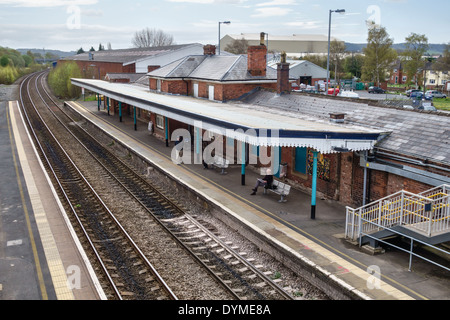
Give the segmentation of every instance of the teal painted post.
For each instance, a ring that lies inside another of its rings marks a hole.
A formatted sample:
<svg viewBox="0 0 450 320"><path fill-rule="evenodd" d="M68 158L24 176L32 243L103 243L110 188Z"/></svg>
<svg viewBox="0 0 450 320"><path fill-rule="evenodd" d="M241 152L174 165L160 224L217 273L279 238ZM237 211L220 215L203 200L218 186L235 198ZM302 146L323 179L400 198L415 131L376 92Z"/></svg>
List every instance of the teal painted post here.
<svg viewBox="0 0 450 320"><path fill-rule="evenodd" d="M165 117L165 135L166 147L170 146L169 145L169 139L168 135L169 137L168 128L168 119L169 118Z"/></svg>
<svg viewBox="0 0 450 320"><path fill-rule="evenodd" d="M312 182L312 186L311 205L311 219L315 219L316 203L316 198L317 178L317 163L318 153L317 151L313 151L313 163Z"/></svg>
<svg viewBox="0 0 450 320"><path fill-rule="evenodd" d="M133 107L134 115L134 129L136 132L137 128L137 118L136 111L136 107Z"/></svg>
<svg viewBox="0 0 450 320"><path fill-rule="evenodd" d="M110 108L109 101L109 97L105 98L108 100L106 100L107 102L107 112L109 116L110 114Z"/></svg>
<svg viewBox="0 0 450 320"><path fill-rule="evenodd" d="M98 111L100 111L100 107L101 101L100 94L97 95L98 99Z"/></svg>
<svg viewBox="0 0 450 320"><path fill-rule="evenodd" d="M122 122L122 104L123 103L119 102L119 121Z"/></svg>
<svg viewBox="0 0 450 320"><path fill-rule="evenodd" d="M245 151L245 142L242 142L242 157L241 174L241 185L245 185L245 158L246 160Z"/></svg>
<svg viewBox="0 0 450 320"><path fill-rule="evenodd" d="M197 127L196 130L196 156L198 161L199 161L200 149L200 128Z"/></svg>

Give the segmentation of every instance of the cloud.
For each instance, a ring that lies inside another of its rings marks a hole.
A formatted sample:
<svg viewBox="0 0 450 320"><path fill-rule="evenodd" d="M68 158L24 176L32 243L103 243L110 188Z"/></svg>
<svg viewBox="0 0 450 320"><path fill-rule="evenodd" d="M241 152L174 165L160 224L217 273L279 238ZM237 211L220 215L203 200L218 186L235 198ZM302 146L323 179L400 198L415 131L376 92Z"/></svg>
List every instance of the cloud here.
<svg viewBox="0 0 450 320"><path fill-rule="evenodd" d="M297 5L296 0L274 0L270 2L266 2L259 4L256 5L258 6L272 6L289 5Z"/></svg>
<svg viewBox="0 0 450 320"><path fill-rule="evenodd" d="M56 7L61 6L82 5L88 5L97 4L99 0L37 0L0 0L0 5L10 5L14 7Z"/></svg>
<svg viewBox="0 0 450 320"><path fill-rule="evenodd" d="M311 30L316 29L322 29L324 28L323 23L322 21L298 21L294 22L289 22L285 23L286 26L297 27L303 29Z"/></svg>
<svg viewBox="0 0 450 320"><path fill-rule="evenodd" d="M251 15L251 17L265 17L280 16L284 16L288 14L293 10L291 9L280 8L274 7L269 7L265 8L259 8L255 9L256 14Z"/></svg>
<svg viewBox="0 0 450 320"><path fill-rule="evenodd" d="M247 0L166 0L168 2L183 3L187 3L206 4L239 4L244 2Z"/></svg>

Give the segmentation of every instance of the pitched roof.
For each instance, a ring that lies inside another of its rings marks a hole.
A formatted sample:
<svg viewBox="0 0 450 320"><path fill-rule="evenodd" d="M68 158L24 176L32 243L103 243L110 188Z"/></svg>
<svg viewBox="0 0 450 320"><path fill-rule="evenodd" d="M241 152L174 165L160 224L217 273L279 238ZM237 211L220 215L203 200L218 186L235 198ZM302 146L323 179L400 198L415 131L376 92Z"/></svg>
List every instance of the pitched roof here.
<svg viewBox="0 0 450 320"><path fill-rule="evenodd" d="M139 48L122 49L114 50L106 50L90 52L87 52L64 58L63 60L90 61L89 57L91 52L93 55L94 61L107 62L119 63L126 64L131 63L143 58L154 56L173 51L189 46L194 44L182 44L180 45L175 45L155 47Z"/></svg>
<svg viewBox="0 0 450 320"><path fill-rule="evenodd" d="M245 101L246 105L252 106L268 107L276 113L292 114L293 117L306 116L316 118L329 119L331 113L345 113L345 123L356 126L376 129L390 133L387 137L379 142L376 147L407 155L416 157L423 160L427 159L441 163L450 164L450 114L441 112L422 112L391 107L378 107L359 102L351 102L343 100L293 94L277 96L270 92L261 90L248 97Z"/></svg>
<svg viewBox="0 0 450 320"><path fill-rule="evenodd" d="M328 38L326 35L314 34L304 34L282 35L276 35L268 34L269 43L271 41L319 41L328 42ZM260 33L242 33L240 34L227 34L227 36L237 40L243 39L248 40L255 40L260 41ZM336 40L340 41L339 39L332 37L331 40Z"/></svg>
<svg viewBox="0 0 450 320"><path fill-rule="evenodd" d="M266 72L266 76L253 76L248 72L247 59L247 55L235 55L231 56L225 55L211 55L213 56L200 55L202 56L192 55L179 60L148 73L148 76L160 78L184 78L201 79L217 81L240 81L265 80L276 81L277 77L277 71L271 68L267 68Z"/></svg>

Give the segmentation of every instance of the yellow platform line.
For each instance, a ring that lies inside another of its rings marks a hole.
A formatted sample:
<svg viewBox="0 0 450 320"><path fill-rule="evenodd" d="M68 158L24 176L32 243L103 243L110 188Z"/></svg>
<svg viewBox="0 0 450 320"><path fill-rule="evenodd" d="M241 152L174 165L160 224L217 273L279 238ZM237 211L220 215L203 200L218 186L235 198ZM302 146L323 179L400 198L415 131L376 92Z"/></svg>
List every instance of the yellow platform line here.
<svg viewBox="0 0 450 320"><path fill-rule="evenodd" d="M42 204L39 192L34 180L30 166L29 167L27 156L20 138L20 134L17 126L13 108L18 106L17 103L9 102L9 112L11 119L11 124L13 129L15 142L20 163L29 195L35 218L49 270L52 278L55 291L58 300L73 300L74 296L67 284L67 276L59 254L57 246L49 225L44 208ZM33 252L35 259L37 271L43 299L48 301L48 296L46 291L41 268L38 257L34 238L31 232L31 226L29 220L29 215L26 211L27 223L32 243ZM21 194L22 197L23 190L20 184ZM16 164L16 170L18 175L18 168Z"/></svg>
<svg viewBox="0 0 450 320"><path fill-rule="evenodd" d="M254 215L260 216L275 228L316 252L331 262L336 262L359 278L366 284L369 279L372 275L348 261L353 261L357 264L367 268L364 264L333 248L339 255L332 252L324 247L331 247L327 244L294 225L276 216L271 212L247 200L225 188L226 194L219 197L233 197L236 206L242 208ZM116 126L100 118L82 105L76 102L69 102L85 117L93 116L100 122L98 126L108 133L108 127L118 131L118 134L111 133L115 136L127 137L128 141L136 143L140 148L132 148L138 152L140 152L136 149L142 148L156 155L156 157L147 158L153 165L161 167L161 169L173 172L184 170L188 172L187 177L189 181L181 179L179 174L172 174L178 179L187 185L191 185L201 194L220 206L239 219L249 224L249 219L244 218L238 214L231 208L222 203L219 198L215 198L210 195L206 194L206 190L211 190L215 193L214 186L222 191L225 189L215 182L205 177L201 176L184 166L178 166L172 163L171 158L150 146L142 143L126 133ZM369 290L365 287L355 288L351 288L354 290L361 290L361 296L367 295L371 296L370 291L380 290L382 296L389 295L392 299L407 300L414 299L402 291L395 288L382 280L384 278L421 298L426 300L427 298L383 274L379 275L381 288ZM274 239L273 237L259 227L255 226L260 230L269 238ZM193 182L199 179L203 181L196 183L199 187L196 188ZM285 245L288 250L298 255L301 253L294 251ZM212 185L208 187L204 185L205 181ZM129 143L123 142L131 148L134 147ZM243 202L236 204L236 198ZM309 239L298 232L308 235ZM335 279L340 276L331 275ZM347 259L341 258L342 255ZM280 219L284 224L279 222ZM280 240L276 240L283 244Z"/></svg>

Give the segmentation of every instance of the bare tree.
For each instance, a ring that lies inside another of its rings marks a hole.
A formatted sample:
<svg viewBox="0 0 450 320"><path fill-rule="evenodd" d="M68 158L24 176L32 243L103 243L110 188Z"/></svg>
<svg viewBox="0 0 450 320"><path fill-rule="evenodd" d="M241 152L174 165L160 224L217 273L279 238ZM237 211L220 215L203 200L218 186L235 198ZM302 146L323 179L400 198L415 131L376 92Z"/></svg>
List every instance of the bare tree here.
<svg viewBox="0 0 450 320"><path fill-rule="evenodd" d="M152 47L165 46L174 44L173 36L164 32L165 31L147 28L140 31L135 32L132 42L133 46L139 48L148 47Z"/></svg>
<svg viewBox="0 0 450 320"><path fill-rule="evenodd" d="M227 45L224 50L231 53L236 54L243 54L247 53L247 51L249 44L248 40L247 40L243 38L241 39L235 39Z"/></svg>

